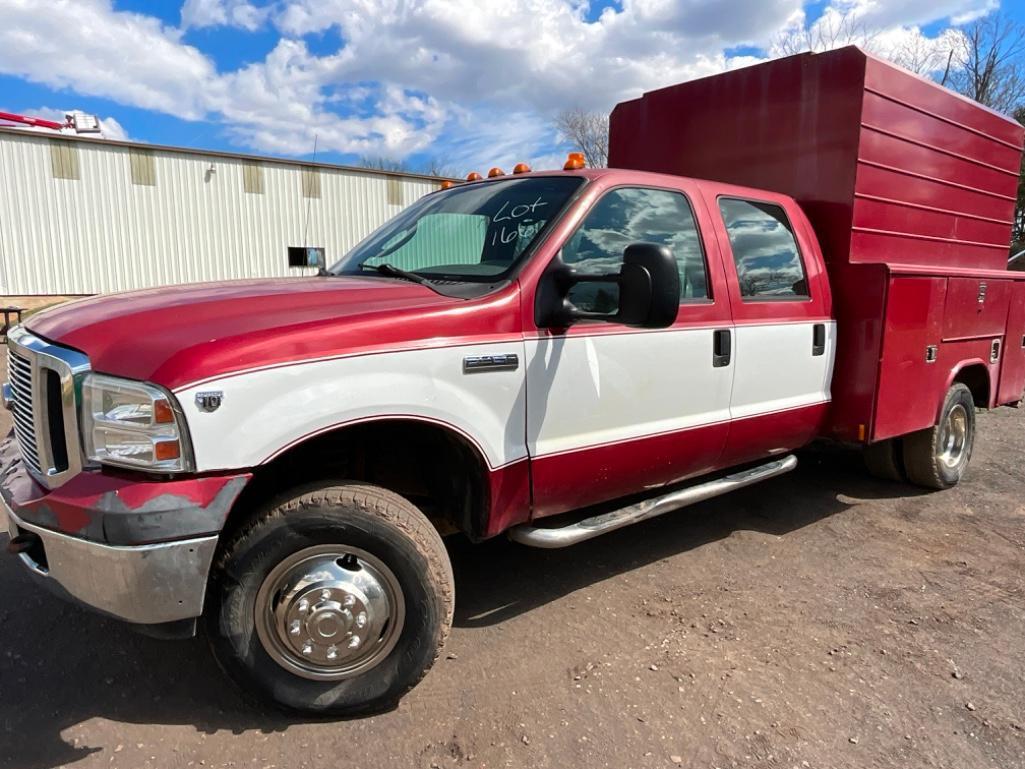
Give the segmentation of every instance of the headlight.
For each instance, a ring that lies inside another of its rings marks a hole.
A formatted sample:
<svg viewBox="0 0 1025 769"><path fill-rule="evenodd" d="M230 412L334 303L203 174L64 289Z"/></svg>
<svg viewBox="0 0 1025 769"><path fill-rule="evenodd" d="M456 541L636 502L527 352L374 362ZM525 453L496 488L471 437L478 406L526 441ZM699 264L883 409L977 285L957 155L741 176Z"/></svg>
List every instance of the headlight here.
<svg viewBox="0 0 1025 769"><path fill-rule="evenodd" d="M99 374L88 374L82 384L82 431L85 452L89 459L100 463L163 472L181 472L193 470L191 450L180 411L170 394L155 386Z"/></svg>

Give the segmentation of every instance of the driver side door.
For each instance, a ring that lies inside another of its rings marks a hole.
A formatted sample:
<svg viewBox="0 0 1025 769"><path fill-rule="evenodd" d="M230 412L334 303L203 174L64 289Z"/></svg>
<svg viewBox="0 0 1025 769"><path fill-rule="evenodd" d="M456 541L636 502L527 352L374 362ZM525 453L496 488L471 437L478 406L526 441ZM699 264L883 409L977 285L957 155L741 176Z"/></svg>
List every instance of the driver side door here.
<svg viewBox="0 0 1025 769"><path fill-rule="evenodd" d="M677 260L681 285L681 304L675 323L662 330L631 328L611 321L582 321L566 329L538 329L536 337L525 339L527 403L527 447L531 460L535 517L552 515L657 487L716 469L727 438L734 366L731 355L721 345L733 335L723 267L717 250L707 251L701 232L713 232L699 195L689 190L627 185L607 190L594 204L561 249L563 262L582 273L609 274L619 271L626 246L638 242L652 242L668 246ZM575 285L568 298L578 309L612 315L618 307L618 287L612 283L584 283Z"/></svg>

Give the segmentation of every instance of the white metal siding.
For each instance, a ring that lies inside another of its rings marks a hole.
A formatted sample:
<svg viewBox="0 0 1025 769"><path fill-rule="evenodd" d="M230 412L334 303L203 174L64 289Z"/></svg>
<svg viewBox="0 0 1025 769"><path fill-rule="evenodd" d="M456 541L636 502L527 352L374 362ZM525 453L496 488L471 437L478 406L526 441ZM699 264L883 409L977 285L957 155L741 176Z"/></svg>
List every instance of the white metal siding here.
<svg viewBox="0 0 1025 769"><path fill-rule="evenodd" d="M318 167L321 197L303 198L302 164L262 163L263 193L245 193L243 175L247 159L154 149L155 186L133 184L129 146L74 141L79 160L80 180L53 178L49 141L59 141L36 133L0 134L0 295L57 294L93 294L179 283L238 278L298 275L305 271L287 268L288 245L324 246L330 264L378 226L441 183L429 179L390 176L355 170ZM308 209L308 234L303 232Z"/></svg>

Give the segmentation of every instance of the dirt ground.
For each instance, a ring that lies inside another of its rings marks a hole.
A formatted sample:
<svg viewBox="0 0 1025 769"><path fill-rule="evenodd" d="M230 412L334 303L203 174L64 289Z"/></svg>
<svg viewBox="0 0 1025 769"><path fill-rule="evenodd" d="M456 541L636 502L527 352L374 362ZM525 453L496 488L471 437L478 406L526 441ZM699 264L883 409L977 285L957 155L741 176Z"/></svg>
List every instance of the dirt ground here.
<svg viewBox="0 0 1025 769"><path fill-rule="evenodd" d="M799 470L783 478L562 551L530 550L501 539L473 547L459 538L449 542L458 586L455 627L446 652L430 675L394 712L343 722L305 720L254 710L243 704L212 662L202 641L157 642L60 602L30 585L14 558L0 554L0 766L35 769L71 764L77 767L538 767L954 767L971 769L1025 767L1025 533L1022 529L1025 485L1025 412L1004 409L981 416L977 452L966 483L952 491L928 494L867 478L855 457L837 452L802 454Z"/></svg>

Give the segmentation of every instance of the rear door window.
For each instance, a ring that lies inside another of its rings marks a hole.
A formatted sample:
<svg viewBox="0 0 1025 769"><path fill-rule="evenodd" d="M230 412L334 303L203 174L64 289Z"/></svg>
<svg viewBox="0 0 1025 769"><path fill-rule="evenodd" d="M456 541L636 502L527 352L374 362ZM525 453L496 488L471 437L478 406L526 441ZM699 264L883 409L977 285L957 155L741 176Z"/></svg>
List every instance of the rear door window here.
<svg viewBox="0 0 1025 769"><path fill-rule="evenodd" d="M746 301L761 301L803 299L809 298L808 281L792 227L782 207L777 204L732 198L720 198L718 203L728 235L739 284L741 297Z"/></svg>

